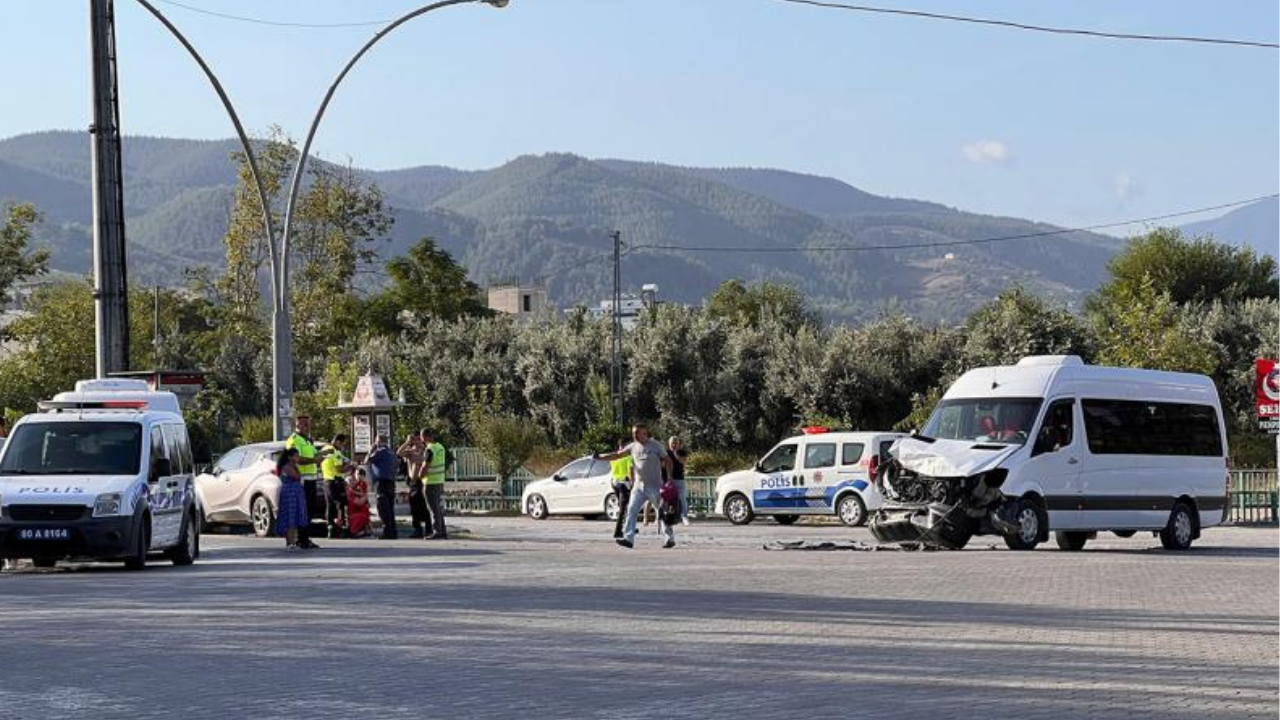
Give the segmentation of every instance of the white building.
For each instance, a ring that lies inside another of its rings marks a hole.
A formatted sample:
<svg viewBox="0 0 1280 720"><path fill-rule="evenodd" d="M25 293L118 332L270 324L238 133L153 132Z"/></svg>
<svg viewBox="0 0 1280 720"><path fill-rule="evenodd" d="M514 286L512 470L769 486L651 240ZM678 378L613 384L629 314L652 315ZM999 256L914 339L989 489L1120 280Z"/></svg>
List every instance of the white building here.
<svg viewBox="0 0 1280 720"><path fill-rule="evenodd" d="M658 297L659 286L655 284L644 284L639 295L631 294L624 294L621 300L619 314L623 330L630 331L638 324L640 315L644 310L652 308L659 304ZM589 309L590 315L595 318L603 318L612 317L614 308L612 300L605 300L600 302L598 306Z"/></svg>

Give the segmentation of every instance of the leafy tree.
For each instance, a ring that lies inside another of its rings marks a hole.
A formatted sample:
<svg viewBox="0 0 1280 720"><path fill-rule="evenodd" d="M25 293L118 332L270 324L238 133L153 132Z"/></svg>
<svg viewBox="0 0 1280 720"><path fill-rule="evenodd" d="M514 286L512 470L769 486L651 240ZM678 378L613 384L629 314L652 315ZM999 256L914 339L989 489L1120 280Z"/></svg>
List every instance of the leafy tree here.
<svg viewBox="0 0 1280 720"><path fill-rule="evenodd" d="M1095 310L1093 317L1099 364L1213 374L1218 363L1213 344L1204 327L1196 321L1197 307L1187 311L1174 303L1167 291L1157 290L1155 280L1148 276L1136 285L1125 284L1117 287Z"/></svg>
<svg viewBox="0 0 1280 720"><path fill-rule="evenodd" d="M1091 340L1087 327L1064 307L1053 307L1043 299L1016 285L974 312L965 323L963 358L967 367L1013 364L1023 357L1034 355L1080 355L1088 359L1092 356Z"/></svg>
<svg viewBox="0 0 1280 720"><path fill-rule="evenodd" d="M431 318L450 321L462 317L490 317L492 313L481 299L479 287L468 279L465 268L456 263L447 251L438 248L433 239L424 237L403 256L391 259L386 266L391 285L369 301L366 312L371 323L384 333L393 334L418 329Z"/></svg>
<svg viewBox="0 0 1280 720"><path fill-rule="evenodd" d="M758 326L765 317L773 317L793 329L806 326L816 328L819 324L817 313L810 307L804 294L795 287L770 281L748 284L736 279L723 282L706 301L706 309L711 316L723 319L738 325Z"/></svg>
<svg viewBox="0 0 1280 720"><path fill-rule="evenodd" d="M0 228L0 298L7 298L15 282L31 276L45 274L48 269L49 251L44 248L28 250L32 237L33 228L42 220L40 214L32 204L8 204L5 209L5 222Z"/></svg>
<svg viewBox="0 0 1280 720"><path fill-rule="evenodd" d="M472 388L471 401L466 423L467 429L480 452L494 465L500 483L505 481L529 459L542 441L542 437L536 426L503 408L495 388L481 386Z"/></svg>
<svg viewBox="0 0 1280 720"><path fill-rule="evenodd" d="M1100 288L1090 307L1125 295L1132 296L1141 292L1139 286L1149 279L1154 292L1167 294L1171 302L1180 304L1218 300L1232 302L1253 298L1276 298L1278 293L1276 260L1266 256L1258 256L1252 248L1227 245L1206 237L1187 239L1177 229L1162 228L1130 241L1127 247L1110 261L1108 268L1112 279Z"/></svg>

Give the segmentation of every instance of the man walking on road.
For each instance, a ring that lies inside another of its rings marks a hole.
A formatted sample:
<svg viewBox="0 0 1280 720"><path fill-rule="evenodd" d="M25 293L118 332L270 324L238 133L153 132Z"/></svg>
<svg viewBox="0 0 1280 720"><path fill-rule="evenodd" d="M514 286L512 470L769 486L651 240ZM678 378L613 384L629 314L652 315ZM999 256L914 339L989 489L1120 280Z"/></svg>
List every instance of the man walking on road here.
<svg viewBox="0 0 1280 720"><path fill-rule="evenodd" d="M630 455L626 455L610 462L612 482L612 488L617 498L618 515L615 522L614 539L620 539L624 537L623 531L632 487L634 483L632 469L632 461ZM625 451L627 443L620 438L617 446L618 452Z"/></svg>
<svg viewBox="0 0 1280 720"><path fill-rule="evenodd" d="M396 475L399 463L399 459L389 446L389 438L385 435L377 435L374 447L366 459L368 474L375 488L378 515L382 525L381 539L398 539L395 514L396 486Z"/></svg>
<svg viewBox="0 0 1280 720"><path fill-rule="evenodd" d="M623 538L616 540L619 545L629 549L634 547L637 519L645 502L649 501L654 508L661 508L660 490L663 482L664 471L670 472L670 460L664 445L650 437L647 426L639 423L633 427L632 442L623 449L611 454L594 456L609 462L630 455L633 465L634 484L628 506ZM667 549L675 548L674 528L663 521L659 516L660 530L665 539L663 547Z"/></svg>

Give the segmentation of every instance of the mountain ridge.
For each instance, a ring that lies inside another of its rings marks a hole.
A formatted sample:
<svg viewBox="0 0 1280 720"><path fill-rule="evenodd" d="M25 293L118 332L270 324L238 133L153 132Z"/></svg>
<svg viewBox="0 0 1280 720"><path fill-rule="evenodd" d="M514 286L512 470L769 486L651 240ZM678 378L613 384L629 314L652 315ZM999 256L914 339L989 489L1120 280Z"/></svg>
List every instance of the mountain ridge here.
<svg viewBox="0 0 1280 720"><path fill-rule="evenodd" d="M620 230L632 251L623 265L628 286L658 280L667 299L697 303L726 278L796 283L833 320L858 320L894 303L924 319L952 321L1014 282L1073 306L1102 280L1105 264L1122 242L1106 236L1076 232L1014 243L963 244L973 240L1042 230L1053 226L1014 218L979 215L922 200L876 196L833 178L768 168L705 168L616 159L591 159L572 153L525 154L487 171L425 165L392 170L355 170L379 186L397 223L380 250L385 258L402 253L422 235L432 235L482 284L492 278L545 279L554 299L563 304L594 304L608 293L609 231ZM231 155L239 146L232 140L125 137L125 169L132 277L154 282L190 265L219 265L236 172ZM50 131L0 140L0 200L30 200L45 210L50 230L40 236L55 249L55 268L83 272L85 253L73 245L88 239L88 141L82 133ZM950 247L867 251L866 246L913 245L924 242L961 243ZM730 247L731 252L701 253L691 247Z"/></svg>

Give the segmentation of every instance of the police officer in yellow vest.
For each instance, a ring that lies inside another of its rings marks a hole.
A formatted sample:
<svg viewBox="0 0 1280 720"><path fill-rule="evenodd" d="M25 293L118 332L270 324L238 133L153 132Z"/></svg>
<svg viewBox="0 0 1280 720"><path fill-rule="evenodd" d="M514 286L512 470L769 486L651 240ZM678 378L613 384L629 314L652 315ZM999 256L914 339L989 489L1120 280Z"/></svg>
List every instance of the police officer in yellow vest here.
<svg viewBox="0 0 1280 720"><path fill-rule="evenodd" d="M619 511L615 524L614 539L624 538L623 527L625 520L625 510L629 504L632 482L632 467L633 461L630 454L616 460L610 461L613 491L617 498ZM619 450L626 446L626 442L619 442Z"/></svg>
<svg viewBox="0 0 1280 720"><path fill-rule="evenodd" d="M346 477L354 468L344 453L347 448L348 438L346 434L340 433L333 437L329 452L320 463L321 472L324 484L325 513L329 539L350 535L346 532L349 525L347 487Z"/></svg>
<svg viewBox="0 0 1280 720"><path fill-rule="evenodd" d="M427 503L430 511L432 532L427 539L447 539L447 530L445 522L445 510L444 497L447 461L447 454L443 445L436 441L434 433L425 429L421 434L425 445L424 460L426 467L424 478Z"/></svg>
<svg viewBox="0 0 1280 720"><path fill-rule="evenodd" d="M320 514L323 503L318 493L317 485L319 477L317 462L319 454L309 435L310 430L309 417L298 415L294 432L287 439L284 446L288 449L295 449L299 452L298 467L303 481L304 491L307 500L308 518L313 520ZM299 528L299 543L305 546L311 544L309 527Z"/></svg>

